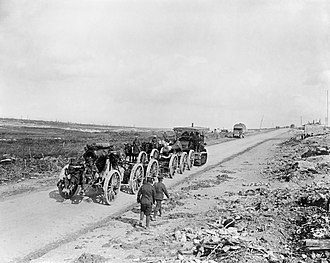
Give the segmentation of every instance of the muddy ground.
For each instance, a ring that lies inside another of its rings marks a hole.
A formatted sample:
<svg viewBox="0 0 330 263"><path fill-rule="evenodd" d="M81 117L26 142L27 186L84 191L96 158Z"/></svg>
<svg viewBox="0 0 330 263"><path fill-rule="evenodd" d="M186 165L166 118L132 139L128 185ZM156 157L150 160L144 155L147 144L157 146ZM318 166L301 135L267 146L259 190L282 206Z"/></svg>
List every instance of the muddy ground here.
<svg viewBox="0 0 330 263"><path fill-rule="evenodd" d="M296 132L268 141L198 176L170 189L170 198L164 202L164 212L162 217L151 223L151 230L137 226L139 215L138 205L129 211L109 221L92 231L79 237L74 241L60 246L32 262L73 262L80 263L103 262L320 262L324 263L330 261L329 249L317 249L306 246L306 240L327 240L330 236L328 224L328 195L330 160L327 146L330 140L330 135L308 138L302 141Z"/></svg>

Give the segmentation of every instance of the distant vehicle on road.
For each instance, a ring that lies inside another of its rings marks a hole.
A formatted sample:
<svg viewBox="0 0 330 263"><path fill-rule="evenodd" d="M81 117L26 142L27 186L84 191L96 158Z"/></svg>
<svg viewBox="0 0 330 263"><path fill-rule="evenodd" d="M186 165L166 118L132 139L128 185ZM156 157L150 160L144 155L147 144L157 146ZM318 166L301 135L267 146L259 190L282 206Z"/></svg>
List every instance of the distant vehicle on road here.
<svg viewBox="0 0 330 263"><path fill-rule="evenodd" d="M246 125L242 123L238 123L233 126L233 137L236 138L244 138L246 130Z"/></svg>

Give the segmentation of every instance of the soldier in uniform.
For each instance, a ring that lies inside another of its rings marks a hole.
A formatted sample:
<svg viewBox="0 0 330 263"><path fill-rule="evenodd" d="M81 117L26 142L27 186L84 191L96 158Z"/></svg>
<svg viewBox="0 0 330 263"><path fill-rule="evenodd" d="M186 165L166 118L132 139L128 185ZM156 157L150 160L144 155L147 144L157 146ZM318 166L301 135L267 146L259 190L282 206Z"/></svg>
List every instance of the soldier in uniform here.
<svg viewBox="0 0 330 263"><path fill-rule="evenodd" d="M151 142L153 149L159 149L159 141L156 135L153 135L152 140L151 138Z"/></svg>
<svg viewBox="0 0 330 263"><path fill-rule="evenodd" d="M146 216L146 228L149 229L152 209L152 207L155 202L155 189L153 185L152 184L152 179L153 178L149 177L148 178L144 180L143 184L140 188L137 195L137 202L140 203L140 218L139 225L142 226L144 215Z"/></svg>
<svg viewBox="0 0 330 263"><path fill-rule="evenodd" d="M138 136L135 136L133 141L132 146L133 161L136 161L136 159L141 150L141 144L138 138Z"/></svg>
<svg viewBox="0 0 330 263"><path fill-rule="evenodd" d="M155 198L156 200L156 206L154 210L154 216L152 220L155 220L157 215L157 212L159 212L159 216L163 215L162 214L162 202L164 198L164 193L168 199L169 197L169 195L167 191L166 187L163 182L163 175L159 175L158 178L158 182L154 184L154 186L156 194Z"/></svg>

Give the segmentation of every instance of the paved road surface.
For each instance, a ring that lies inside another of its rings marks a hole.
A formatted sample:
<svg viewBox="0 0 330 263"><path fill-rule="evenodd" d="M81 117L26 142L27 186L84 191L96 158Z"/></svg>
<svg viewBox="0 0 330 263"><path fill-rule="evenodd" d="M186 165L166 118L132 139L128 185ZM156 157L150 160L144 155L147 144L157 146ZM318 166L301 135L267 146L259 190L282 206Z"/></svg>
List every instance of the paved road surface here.
<svg viewBox="0 0 330 263"><path fill-rule="evenodd" d="M50 250L59 244L78 235L87 229L91 229L97 226L97 223L109 217L120 213L136 202L135 196L121 192L118 197L111 206L102 205L96 202L78 199L74 201L68 200L63 200L59 195L55 186L50 189L33 193L15 196L8 199L0 203L0 262L15 262L32 255L39 250ZM182 175L177 174L173 179L165 179L166 186L170 187L178 183L186 178L203 172L204 170L209 169L223 161L244 151L264 141L275 137L288 131L281 129L255 135L207 147L209 155L208 161L203 167L194 167L191 171L187 171Z"/></svg>

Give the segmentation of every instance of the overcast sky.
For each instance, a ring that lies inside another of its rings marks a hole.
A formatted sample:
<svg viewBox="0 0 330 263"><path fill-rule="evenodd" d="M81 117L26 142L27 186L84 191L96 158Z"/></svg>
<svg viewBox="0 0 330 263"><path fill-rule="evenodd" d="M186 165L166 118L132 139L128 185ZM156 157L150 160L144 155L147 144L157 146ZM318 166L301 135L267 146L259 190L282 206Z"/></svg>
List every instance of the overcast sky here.
<svg viewBox="0 0 330 263"><path fill-rule="evenodd" d="M152 127L169 127L192 124L214 128L231 128L235 122L245 122L248 128L258 128L263 117L263 126L268 127L279 125L300 124L300 115L304 121L316 119L326 120L326 92L330 85L330 1L324 0L268 0L216 0L212 1L178 0L28 0L0 0L0 117L7 117L52 120L92 123Z"/></svg>

